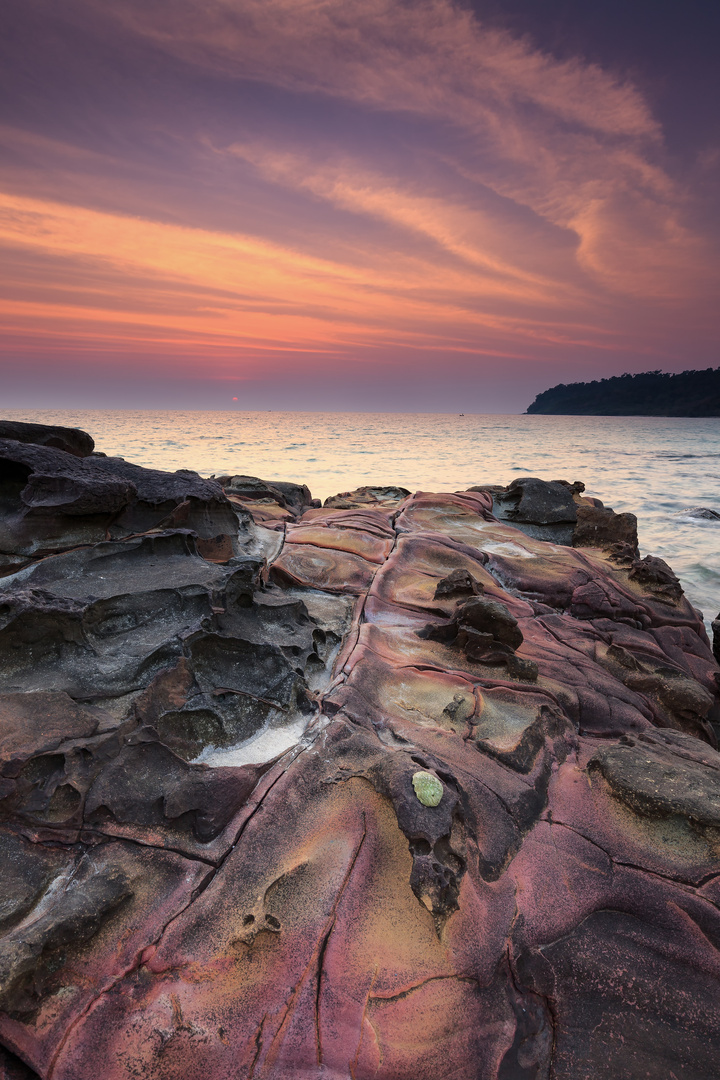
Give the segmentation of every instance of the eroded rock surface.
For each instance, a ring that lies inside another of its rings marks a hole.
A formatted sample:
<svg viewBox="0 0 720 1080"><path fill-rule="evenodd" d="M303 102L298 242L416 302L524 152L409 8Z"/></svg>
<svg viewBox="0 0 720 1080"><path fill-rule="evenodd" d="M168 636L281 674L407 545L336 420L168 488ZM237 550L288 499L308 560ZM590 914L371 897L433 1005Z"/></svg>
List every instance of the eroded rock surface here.
<svg viewBox="0 0 720 1080"><path fill-rule="evenodd" d="M598 499L584 495L585 485L579 481L571 483L564 480L544 481L537 478L516 478L509 486L489 485L472 487L470 491L485 492L492 496L494 514L499 520L509 522L531 537L565 545L606 548L614 543L628 546L637 554L638 539L636 516L628 513L617 514Z"/></svg>
<svg viewBox="0 0 720 1080"><path fill-rule="evenodd" d="M80 458L61 449L0 438L0 572L10 572L38 558L105 540L119 539L153 530L185 528L195 533L202 546L224 558L233 553L232 540L238 533L238 517L219 484L187 471L169 473L141 468L118 458L92 456Z"/></svg>
<svg viewBox="0 0 720 1080"><path fill-rule="evenodd" d="M134 466L105 464L91 476L134 489L94 535L95 502L78 503L76 540L67 543L67 505L55 512L53 529L19 497L24 565L0 580L0 1022L0 1078L58 1080L284 1080L297 1077L397 1080L578 1080L720 1076L720 756L714 747L718 668L701 622L668 567L612 537L590 548L552 544L492 515L492 491L407 495L399 489L364 489L315 506L307 489L234 476L218 486L186 473L144 477ZM23 443L3 444L7 469L36 468ZM550 516L536 480L522 516ZM554 483L544 495L571 510L578 492Z"/></svg>
<svg viewBox="0 0 720 1080"><path fill-rule="evenodd" d="M222 486L227 497L234 506L249 511L256 522L271 528L282 528L285 523L293 520L302 515L307 508L320 505L319 500L313 500L307 485L276 481L268 482L252 476L236 475L223 475L215 478Z"/></svg>
<svg viewBox="0 0 720 1080"><path fill-rule="evenodd" d="M94 441L90 435L80 429L4 420L0 420L0 439L6 439L59 449L79 458L87 457L94 452Z"/></svg>

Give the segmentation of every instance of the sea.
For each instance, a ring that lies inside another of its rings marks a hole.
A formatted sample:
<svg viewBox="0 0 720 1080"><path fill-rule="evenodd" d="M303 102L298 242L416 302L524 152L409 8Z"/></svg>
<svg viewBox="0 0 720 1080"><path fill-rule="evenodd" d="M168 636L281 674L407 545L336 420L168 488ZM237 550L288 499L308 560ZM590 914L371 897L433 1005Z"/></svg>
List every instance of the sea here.
<svg viewBox="0 0 720 1080"><path fill-rule="evenodd" d="M641 552L665 558L679 577L692 604L703 612L708 627L720 610L720 518L698 516L699 510L720 512L720 418L609 417L455 414L110 410L4 410L1 418L80 427L92 434L98 451L162 470L192 469L203 475L240 474L305 483L319 499L364 485L400 485L412 491L457 491L481 483L505 484L520 476L583 481L586 491L617 511L637 514Z"/></svg>

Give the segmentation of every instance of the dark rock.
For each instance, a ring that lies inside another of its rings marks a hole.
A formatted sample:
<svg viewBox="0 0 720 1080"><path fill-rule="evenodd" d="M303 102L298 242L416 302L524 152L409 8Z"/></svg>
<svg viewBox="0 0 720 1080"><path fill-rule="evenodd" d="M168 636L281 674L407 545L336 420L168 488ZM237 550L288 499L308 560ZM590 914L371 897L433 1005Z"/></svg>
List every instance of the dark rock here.
<svg viewBox="0 0 720 1080"><path fill-rule="evenodd" d="M710 508L702 507L687 508L677 512L674 516L677 517L690 518L698 520L720 521L720 513Z"/></svg>
<svg viewBox="0 0 720 1080"><path fill-rule="evenodd" d="M496 495L496 500L502 511L501 518L515 523L546 525L558 523L574 523L577 519L577 507L573 497L573 488L562 481L545 481L534 478L519 478L511 482L505 493Z"/></svg>
<svg viewBox="0 0 720 1080"><path fill-rule="evenodd" d="M24 443L29 443L61 450L76 457L82 458L90 456L94 450L94 441L89 434L79 429L4 420L0 420L0 440L12 439Z"/></svg>
<svg viewBox="0 0 720 1080"><path fill-rule="evenodd" d="M474 579L470 573L461 569L454 571L438 583L433 598L440 599L447 597L465 597L482 594L484 590L483 586Z"/></svg>
<svg viewBox="0 0 720 1080"><path fill-rule="evenodd" d="M103 829L110 818L118 824L159 825L174 825L191 830L199 841L208 842L218 835L249 795L258 780L258 770L226 769L213 769L203 765L191 765L181 759L148 732L145 740L126 746L99 774L87 795L85 806L85 819L88 825ZM142 730L136 738L143 739Z"/></svg>
<svg viewBox="0 0 720 1080"><path fill-rule="evenodd" d="M257 560L239 560L224 570L199 556L197 538L188 530L174 530L120 541L101 542L79 550L63 553L29 566L3 587L14 590L28 588L42 590L53 595L82 600L105 599L130 593L144 594L160 589L193 585L202 586L211 591L233 581L234 595L252 596L255 578L261 565Z"/></svg>
<svg viewBox="0 0 720 1080"><path fill-rule="evenodd" d="M170 473L144 469L117 458L87 457L81 460L60 450L0 439L0 554L31 557L158 528L188 528L204 539L222 535L237 537L237 518L219 485L188 472Z"/></svg>
<svg viewBox="0 0 720 1080"><path fill-rule="evenodd" d="M211 616L211 597L203 586L189 585L85 601L31 589L0 593L0 670L9 691L29 691L38 686L64 691L81 700L128 693L146 686L154 674L182 653L180 635L189 633Z"/></svg>
<svg viewBox="0 0 720 1080"><path fill-rule="evenodd" d="M45 475L33 472L21 494L22 503L37 516L54 515L77 517L105 514L113 515L121 511L136 494L134 486L115 479L107 479L99 485L94 477L78 476Z"/></svg>
<svg viewBox="0 0 720 1080"><path fill-rule="evenodd" d="M86 738L95 734L100 726L110 718L95 708L80 705L63 692L37 690L32 693L0 694L0 771L3 776L14 776L17 767L34 755L52 752L65 740Z"/></svg>
<svg viewBox="0 0 720 1080"><path fill-rule="evenodd" d="M116 537L157 528L186 528L192 530L198 537L211 539L220 535L236 536L237 532L237 520L219 484L202 478L197 473L186 470L170 473L140 467L118 458L93 460L94 474L118 476L135 488L136 496L110 526L110 535Z"/></svg>
<svg viewBox="0 0 720 1080"><path fill-rule="evenodd" d="M509 678L530 681L536 681L539 673L538 665L535 661L519 657L515 655L509 655L505 662Z"/></svg>
<svg viewBox="0 0 720 1080"><path fill-rule="evenodd" d="M59 550L105 539L107 527L117 513L135 497L135 488L118 476L102 475L93 482L92 467L97 459L91 458L79 459L62 451L5 440L0 440L0 550L3 554L32 556L48 551Z"/></svg>
<svg viewBox="0 0 720 1080"><path fill-rule="evenodd" d="M302 680L278 647L268 643L258 644L241 639L212 634L202 633L189 639L188 650L191 664L201 691L205 693L236 691L282 710L296 703Z"/></svg>
<svg viewBox="0 0 720 1080"><path fill-rule="evenodd" d="M16 1017L35 1012L46 969L50 969L62 950L76 948L96 935L102 924L121 904L133 895L128 882L122 872L101 875L94 870L90 859L80 865L67 883L60 912L54 909L41 914L27 926L22 926L4 936L0 944L0 1007Z"/></svg>
<svg viewBox="0 0 720 1080"><path fill-rule="evenodd" d="M623 648L613 644L608 647L604 661L625 686L641 694L648 700L652 700L658 725L691 733L712 742L713 737L708 718L713 706L713 694L694 679L688 678L687 674L664 659L660 662L655 658L634 656Z"/></svg>
<svg viewBox="0 0 720 1080"><path fill-rule="evenodd" d="M438 626L429 623L420 633L423 637L457 646L463 649L468 658L483 663L497 663L507 665L515 650L522 644L523 636L516 620L505 606L495 601L478 596L472 596L460 606L454 620ZM518 677L532 677L537 675L537 667L531 663L516 662L512 666Z"/></svg>
<svg viewBox="0 0 720 1080"><path fill-rule="evenodd" d="M222 475L214 478L227 492L251 500L269 499L276 501L281 505L285 505L286 501L279 489L271 483L252 476L238 475Z"/></svg>
<svg viewBox="0 0 720 1080"><path fill-rule="evenodd" d="M660 599L666 599L674 603L684 594L679 581L670 567L660 558L648 555L642 559L634 560L628 574L630 580L635 581L650 591Z"/></svg>
<svg viewBox="0 0 720 1080"><path fill-rule="evenodd" d="M606 549L618 544L626 544L636 553L638 544L636 515L628 513L615 514L611 509L585 505L577 505L577 523L572 535L572 546L577 547L596 547Z"/></svg>
<svg viewBox="0 0 720 1080"><path fill-rule="evenodd" d="M636 1077L686 1074L697 1080L713 1077L717 1067L716 1053L712 1044L712 1002L715 991L714 979L702 968L691 966L672 956L658 964L657 953L663 950L667 930L658 924L656 912L593 911L571 934L545 946L541 955L553 976L553 1002L559 1005L562 1017L555 1026L554 1072L559 1076L591 1076ZM695 910L691 915L683 913L689 922L700 915ZM677 902L682 903L681 890L674 895ZM575 1068L578 1061L584 1062L580 1071ZM658 1073L658 1061L664 1062Z"/></svg>
<svg viewBox="0 0 720 1080"><path fill-rule="evenodd" d="M153 729L163 743L184 759L189 760L198 756L207 746L224 747L246 741L262 730L274 714L274 708L252 696L234 693L218 693L204 694L200 691L187 658L181 657L174 667L163 669L134 703L133 710L139 721Z"/></svg>
<svg viewBox="0 0 720 1080"><path fill-rule="evenodd" d="M144 848L137 844L107 841L86 848L78 844L53 848L55 863L48 880L39 885L28 878L33 862L42 857L45 846L36 839L17 855L18 887L24 888L28 917L13 927L0 943L0 962L4 968L7 1015L1 1020L15 1029L9 1041L41 1077L48 1077L57 1047L52 1036L59 1026L74 1026L97 1000L116 983L119 974L134 969L144 949L148 949L208 877L208 869L169 852ZM39 1038L28 1038L27 1032L43 1032Z"/></svg>
<svg viewBox="0 0 720 1080"><path fill-rule="evenodd" d="M0 1047L0 1080L39 1080L38 1075L14 1055Z"/></svg>
<svg viewBox="0 0 720 1080"><path fill-rule="evenodd" d="M285 504L288 508L292 509L297 516L301 516L303 512L318 501L313 499L308 486L287 482L276 481L272 483L273 488L279 492L285 500Z"/></svg>
<svg viewBox="0 0 720 1080"><path fill-rule="evenodd" d="M499 520L509 522L531 537L565 545L607 548L620 543L628 544L637 556L637 518L631 514L615 514L613 510L603 506L601 500L582 495L586 486L578 481L571 483L564 480L543 481L537 478L518 478L504 489L496 485L473 487L470 491L487 491L493 497L493 512Z"/></svg>
<svg viewBox="0 0 720 1080"><path fill-rule="evenodd" d="M0 904L0 930L3 934L20 924L31 911L39 896L43 894L66 862L66 854L58 848L35 845L16 833L3 830L0 834L0 850L3 868L2 897Z"/></svg>
<svg viewBox="0 0 720 1080"><path fill-rule="evenodd" d="M468 600L463 604L457 616L459 633L463 629L491 635L494 640L503 644L514 650L522 644L523 636L517 621L504 605L489 599L477 597Z"/></svg>
<svg viewBox="0 0 720 1080"><path fill-rule="evenodd" d="M628 739L626 744L601 748L588 762L588 770L600 772L614 795L639 815L663 818L679 815L686 819L691 827L702 832L707 829L720 830L720 756L700 753L697 743L690 736L678 736L680 747L689 752L685 758L677 755L675 742L662 743L648 736L640 736L637 742Z"/></svg>
<svg viewBox="0 0 720 1080"><path fill-rule="evenodd" d="M572 485L565 481L546 481L535 478L518 478L505 488L494 488L490 493L493 499L493 512L499 520L511 522L514 526L530 536L560 544L570 544L575 523L577 519L577 498L579 490L585 486L578 483ZM482 490L480 487L469 490Z"/></svg>

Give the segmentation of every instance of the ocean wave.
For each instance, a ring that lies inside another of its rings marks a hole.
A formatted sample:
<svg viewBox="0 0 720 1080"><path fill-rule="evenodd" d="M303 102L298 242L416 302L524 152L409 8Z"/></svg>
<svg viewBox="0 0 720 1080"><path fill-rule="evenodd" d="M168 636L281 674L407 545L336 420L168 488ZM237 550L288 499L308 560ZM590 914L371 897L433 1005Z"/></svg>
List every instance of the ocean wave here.
<svg viewBox="0 0 720 1080"><path fill-rule="evenodd" d="M655 457L665 460L703 459L708 458L720 458L720 453L714 452L694 453L690 453L667 450L659 450L655 452Z"/></svg>

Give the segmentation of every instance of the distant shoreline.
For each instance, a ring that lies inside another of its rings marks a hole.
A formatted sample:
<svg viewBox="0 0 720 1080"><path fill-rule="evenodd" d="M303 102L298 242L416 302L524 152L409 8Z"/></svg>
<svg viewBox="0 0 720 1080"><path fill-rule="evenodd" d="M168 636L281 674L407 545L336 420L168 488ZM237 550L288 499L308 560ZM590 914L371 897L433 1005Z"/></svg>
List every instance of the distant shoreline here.
<svg viewBox="0 0 720 1080"><path fill-rule="evenodd" d="M689 370L676 374L668 374L657 371L623 375L595 381L557 385L539 394L528 408L526 414L547 415L638 416L701 418L720 417L720 368L702 370Z"/></svg>

